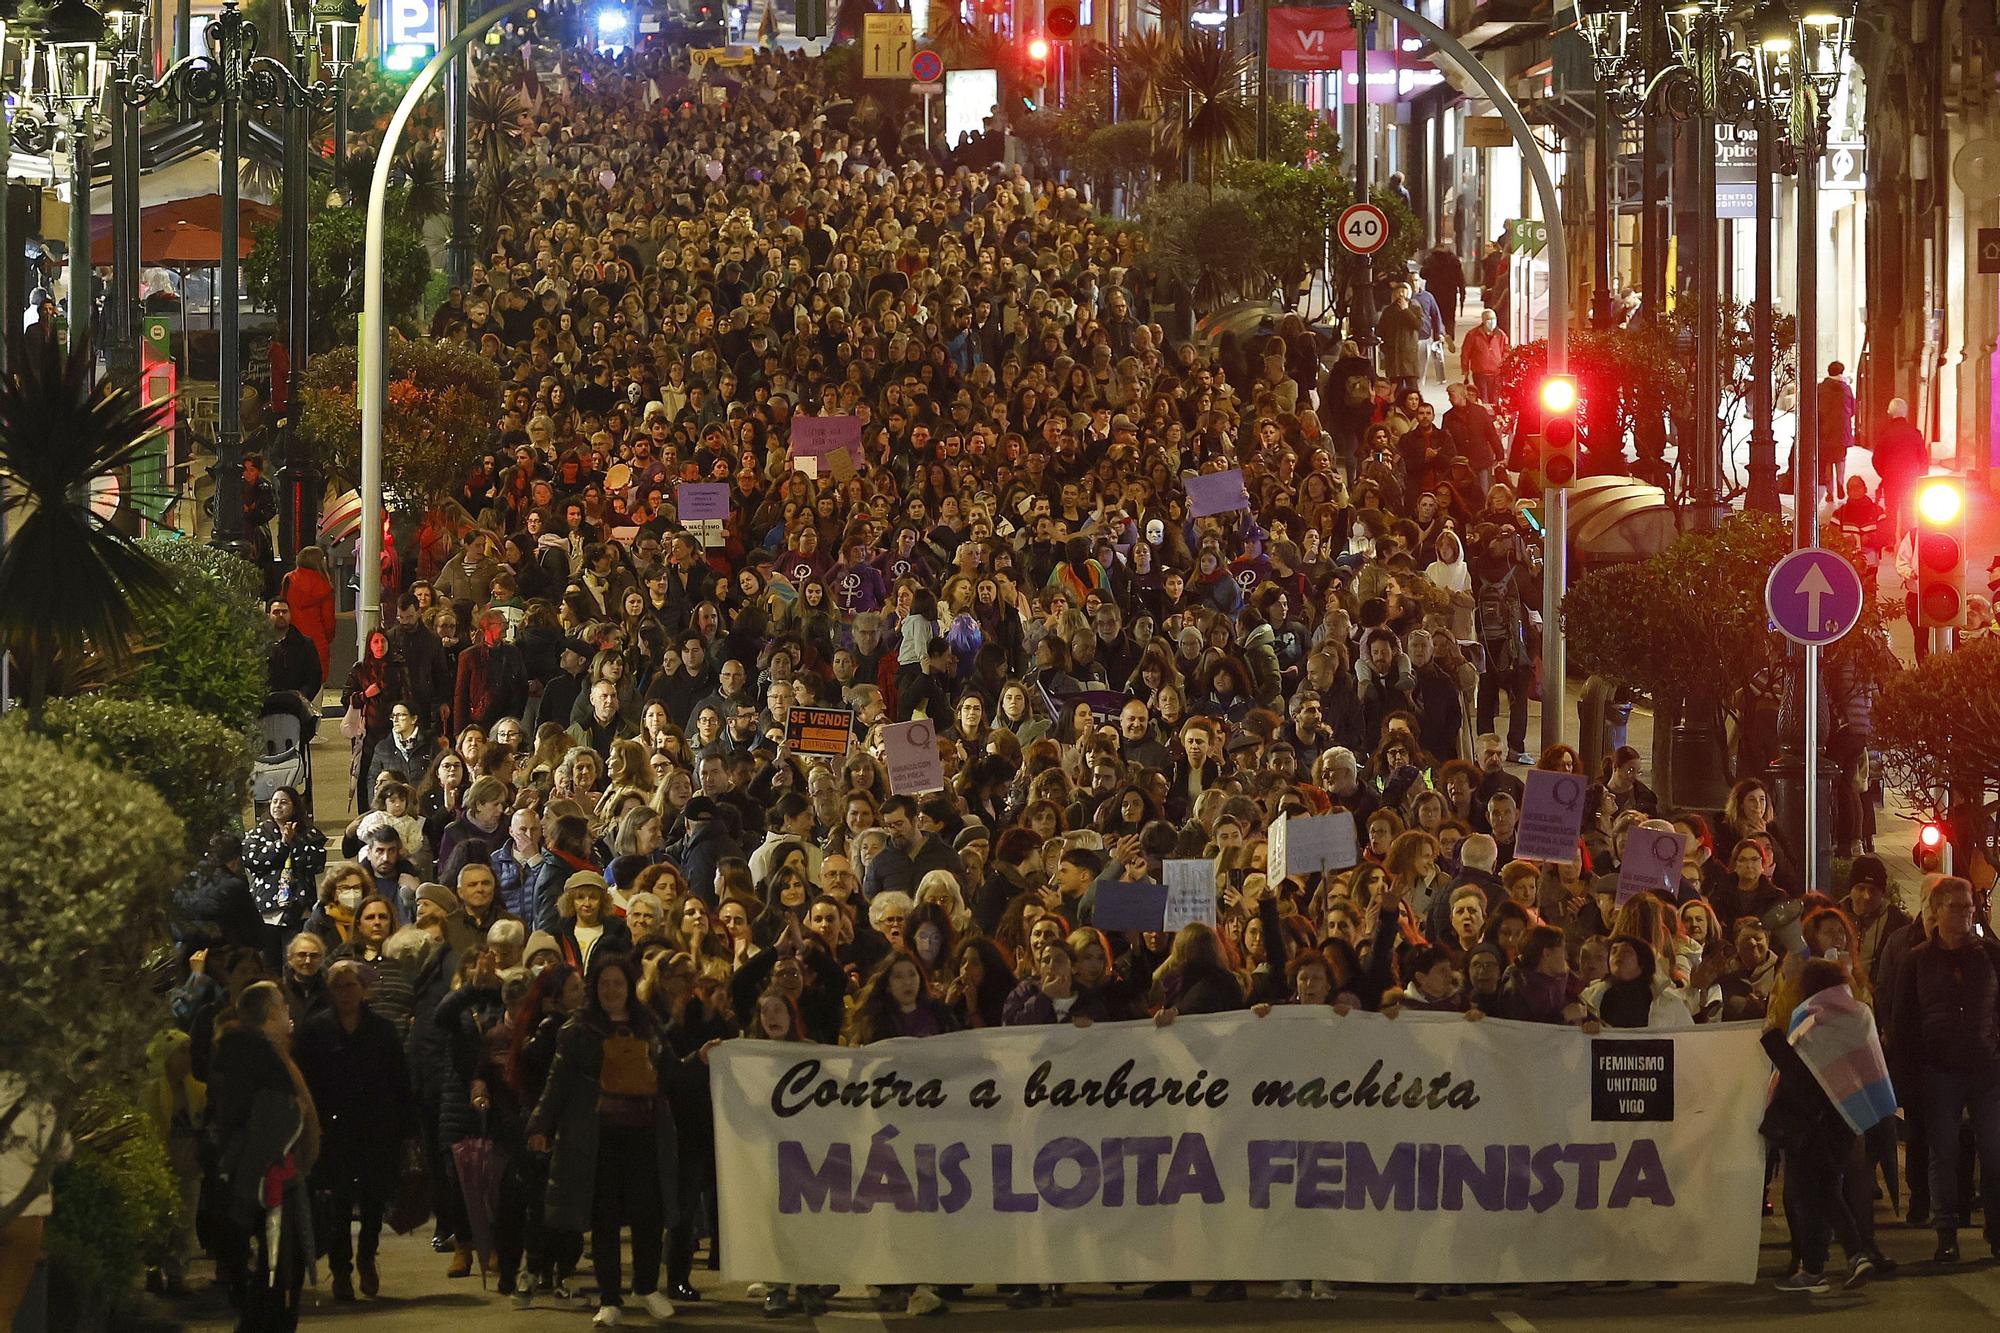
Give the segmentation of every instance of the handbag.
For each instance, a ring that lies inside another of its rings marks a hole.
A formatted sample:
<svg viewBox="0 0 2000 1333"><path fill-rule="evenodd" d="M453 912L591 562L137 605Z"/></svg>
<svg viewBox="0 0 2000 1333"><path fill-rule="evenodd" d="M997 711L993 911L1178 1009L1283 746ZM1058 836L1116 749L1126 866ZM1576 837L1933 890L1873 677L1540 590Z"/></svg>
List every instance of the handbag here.
<svg viewBox="0 0 2000 1333"><path fill-rule="evenodd" d="M340 726L341 735L350 740L360 739L365 734L365 719L360 706L350 704L343 716Z"/></svg>
<svg viewBox="0 0 2000 1333"><path fill-rule="evenodd" d="M413 1139L406 1143L403 1163L398 1179L396 1191L383 1218L396 1234L405 1235L414 1231L431 1218L433 1195L430 1164L421 1144Z"/></svg>

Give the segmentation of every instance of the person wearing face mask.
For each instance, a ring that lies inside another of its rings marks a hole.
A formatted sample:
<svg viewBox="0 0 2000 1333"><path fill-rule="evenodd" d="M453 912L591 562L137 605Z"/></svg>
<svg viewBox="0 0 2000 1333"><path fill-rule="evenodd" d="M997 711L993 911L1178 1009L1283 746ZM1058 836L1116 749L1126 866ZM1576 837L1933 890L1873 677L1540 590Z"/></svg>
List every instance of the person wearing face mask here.
<svg viewBox="0 0 2000 1333"><path fill-rule="evenodd" d="M318 900L306 928L321 939L329 949L342 945L352 936L361 902L373 891L373 876L363 867L354 861L342 861L330 865L320 879Z"/></svg>
<svg viewBox="0 0 2000 1333"><path fill-rule="evenodd" d="M1490 308L1482 313L1480 324L1465 335L1460 347L1461 369L1466 378L1474 387L1481 402L1491 405L1499 401L1502 374L1511 345L1506 333L1501 329L1496 312Z"/></svg>

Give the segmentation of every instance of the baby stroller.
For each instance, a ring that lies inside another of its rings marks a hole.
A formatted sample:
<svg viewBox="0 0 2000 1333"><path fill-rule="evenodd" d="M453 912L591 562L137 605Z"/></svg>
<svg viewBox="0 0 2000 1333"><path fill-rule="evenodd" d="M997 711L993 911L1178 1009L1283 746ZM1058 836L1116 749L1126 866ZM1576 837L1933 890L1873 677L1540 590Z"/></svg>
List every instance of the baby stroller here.
<svg viewBox="0 0 2000 1333"><path fill-rule="evenodd" d="M277 789L286 786L294 787L306 800L305 817L310 818L312 797L310 745L318 722L315 708L302 696L289 690L268 694L258 721L261 748L254 762L251 778L252 795L260 815Z"/></svg>

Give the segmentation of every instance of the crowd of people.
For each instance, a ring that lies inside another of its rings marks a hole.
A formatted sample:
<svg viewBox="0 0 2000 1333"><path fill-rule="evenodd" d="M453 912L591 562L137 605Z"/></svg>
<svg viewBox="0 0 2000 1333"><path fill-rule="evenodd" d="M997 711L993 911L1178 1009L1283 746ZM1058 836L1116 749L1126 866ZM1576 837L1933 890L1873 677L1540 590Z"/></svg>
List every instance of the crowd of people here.
<svg viewBox="0 0 2000 1333"><path fill-rule="evenodd" d="M1418 383L1287 318L1273 334L1207 348L1166 329L1135 233L1101 224L1065 185L905 157L889 126L827 123L821 68L801 55L761 55L718 102L683 83L675 55L561 53L522 127L539 188L531 225L502 229L431 331L495 360L506 381L493 447L394 568L394 613L339 687L354 754L349 812L332 784L276 792L246 837L220 839L181 902L191 960L166 1087L206 1086L206 1131L223 1162L294 1160L306 1185L280 1240L216 1209L218 1154L190 1163L211 1250L259 1329L295 1318L303 1266L324 1254L336 1303L374 1296L384 1215L428 1207L450 1277L488 1268L517 1305L582 1300L613 1326L628 1299L659 1319L698 1299L693 1264L719 1260L708 1053L729 1039L863 1043L1014 1024L1132 1020L1292 1004L1627 1028L1762 1019L1784 1043L1798 1013L1879 995L1913 1117L1909 1205L1951 1236L1964 1217L1957 1118L1970 1106L1982 1157L2000 1152L2000 952L1972 931L1970 886L1941 879L1912 923L1879 860L1858 857L1841 900L1801 896L1761 782L1739 782L1720 816L1663 808L1622 746L1591 779L1578 854L1564 863L1515 859L1524 764L1580 772L1574 748L1524 748L1540 618L1537 542L1495 414L1490 333L1440 418ZM1870 1228L1875 1174L1901 1203L1895 1122L1843 1118L1806 1063L1768 1129L1784 1149L1796 1290L1826 1290L1827 1234L1842 1240L1854 1285L1885 1265ZM1169 934L1098 930L1092 904L1105 883L1159 880L1167 858L1214 863L1216 918ZM1266 830L1277 815L1336 811L1357 819L1359 864L1272 882ZM945 788L891 793L881 728L920 716L937 724ZM1616 869L1639 828L1686 834L1679 882L1619 901ZM852 711L845 755L801 754L787 728L795 707ZM854 450L796 458L788 447L801 415L858 418ZM1240 467L1249 507L1193 518L1188 480ZM732 503L719 533L677 519L681 485L724 481ZM828 1289L759 1288L769 1314L824 1312ZM934 1314L953 1293L928 1285L882 1292L884 1308ZM280 601L272 623L294 673L311 670ZM1007 1294L1021 1308L1066 1297L1031 1286Z"/></svg>

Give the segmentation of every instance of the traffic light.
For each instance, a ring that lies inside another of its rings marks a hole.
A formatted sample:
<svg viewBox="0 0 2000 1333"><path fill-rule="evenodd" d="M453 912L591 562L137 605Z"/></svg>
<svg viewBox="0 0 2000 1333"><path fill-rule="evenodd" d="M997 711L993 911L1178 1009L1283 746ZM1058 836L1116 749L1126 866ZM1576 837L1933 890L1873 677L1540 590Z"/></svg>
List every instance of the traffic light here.
<svg viewBox="0 0 2000 1333"><path fill-rule="evenodd" d="M1578 436L1575 413L1578 402L1577 380L1567 375L1551 375L1543 379L1539 392L1542 421L1541 475L1545 487L1566 489L1574 483L1578 474Z"/></svg>
<svg viewBox="0 0 2000 1333"><path fill-rule="evenodd" d="M1945 853L1949 845L1949 835L1945 825L1938 821L1927 821L1921 825L1912 849L1913 862L1924 874L1933 873L1941 869Z"/></svg>
<svg viewBox="0 0 2000 1333"><path fill-rule="evenodd" d="M1037 73L1047 61L1050 53L1050 43L1045 37L1037 36L1030 39L1026 46L1026 54Z"/></svg>
<svg viewBox="0 0 2000 1333"><path fill-rule="evenodd" d="M1917 622L1920 628L1950 628L1964 624L1965 500L1962 482L1956 477L1927 477L1919 482L1916 494L1917 531L1915 535Z"/></svg>

